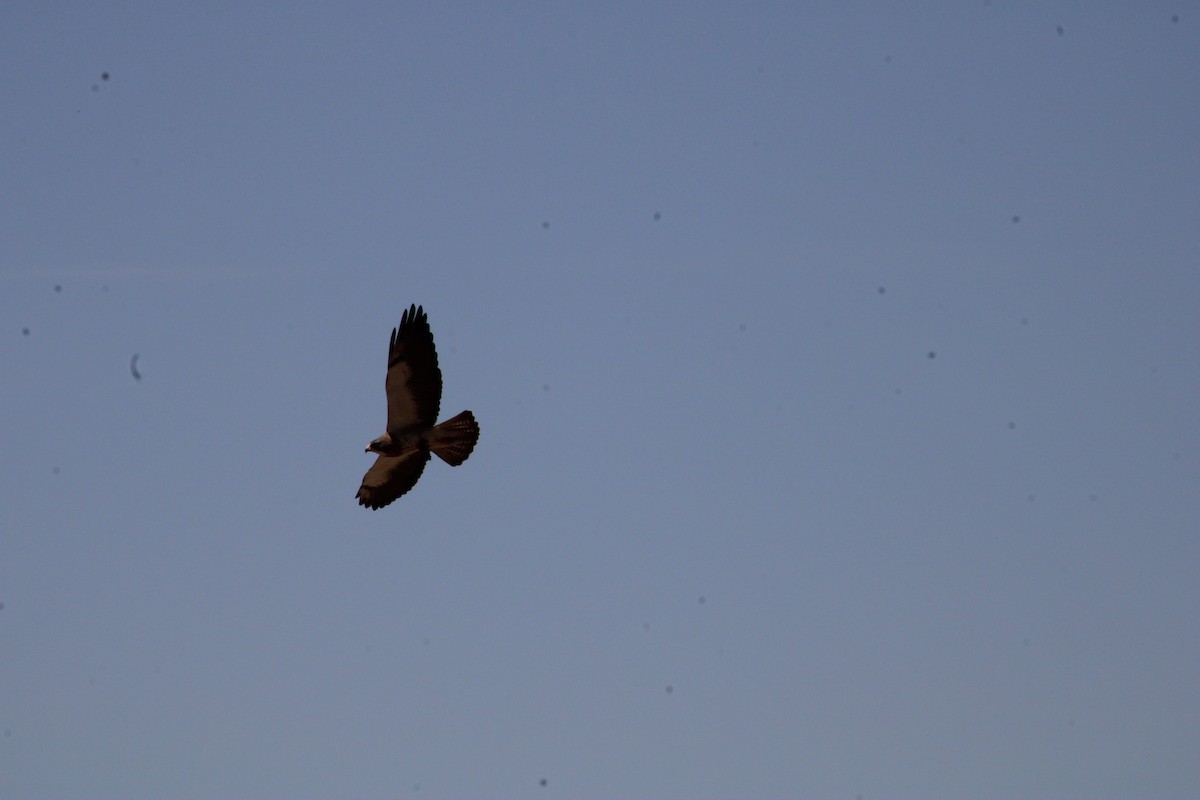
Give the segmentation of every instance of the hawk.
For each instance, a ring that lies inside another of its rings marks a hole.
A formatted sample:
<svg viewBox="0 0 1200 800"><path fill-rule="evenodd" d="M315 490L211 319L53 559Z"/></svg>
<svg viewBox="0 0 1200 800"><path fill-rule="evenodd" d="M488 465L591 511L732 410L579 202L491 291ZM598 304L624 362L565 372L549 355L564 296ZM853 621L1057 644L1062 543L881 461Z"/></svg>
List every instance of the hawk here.
<svg viewBox="0 0 1200 800"><path fill-rule="evenodd" d="M399 327L393 329L389 346L388 367L385 383L388 410L386 432L368 444L365 451L377 453L379 457L366 473L357 494L359 504L372 509L382 508L407 493L418 481L432 452L451 466L461 465L472 452L479 435L479 428L470 410L436 425L442 391L442 378L427 317L422 307L412 305L403 314Z"/></svg>

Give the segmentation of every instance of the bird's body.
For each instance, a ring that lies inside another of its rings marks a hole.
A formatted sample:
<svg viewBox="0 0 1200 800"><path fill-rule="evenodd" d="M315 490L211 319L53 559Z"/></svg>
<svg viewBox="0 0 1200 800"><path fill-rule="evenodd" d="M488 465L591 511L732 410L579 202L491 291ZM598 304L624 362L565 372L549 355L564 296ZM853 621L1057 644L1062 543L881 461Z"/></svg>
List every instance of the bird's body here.
<svg viewBox="0 0 1200 800"><path fill-rule="evenodd" d="M366 452L374 452L380 455L402 458L412 455L426 445L419 432L402 433L395 438L386 433L371 442L366 448Z"/></svg>
<svg viewBox="0 0 1200 800"><path fill-rule="evenodd" d="M386 432L368 445L366 451L378 454L375 464L367 471L357 495L360 504L373 509L382 508L408 492L420 477L432 452L452 466L458 466L470 455L478 439L479 428L471 412L465 411L439 424L435 424L440 404L442 381L428 320L423 308L413 305L404 313L399 327L393 330L389 347L388 371L385 385L388 401L388 420Z"/></svg>

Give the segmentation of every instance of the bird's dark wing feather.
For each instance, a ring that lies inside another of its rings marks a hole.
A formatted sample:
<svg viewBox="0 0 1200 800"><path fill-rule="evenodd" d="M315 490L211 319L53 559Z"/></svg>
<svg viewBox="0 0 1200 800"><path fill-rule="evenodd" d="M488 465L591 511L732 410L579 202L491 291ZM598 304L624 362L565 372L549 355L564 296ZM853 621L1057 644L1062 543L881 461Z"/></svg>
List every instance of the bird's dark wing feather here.
<svg viewBox="0 0 1200 800"><path fill-rule="evenodd" d="M424 309L413 305L402 315L400 326L393 330L389 347L388 371L385 383L388 405L387 431L394 436L406 430L431 428L436 422L442 391L442 380L432 335Z"/></svg>
<svg viewBox="0 0 1200 800"><path fill-rule="evenodd" d="M430 457L429 451L424 449L403 457L379 456L366 473L357 494L359 504L372 509L382 508L407 493L418 481Z"/></svg>

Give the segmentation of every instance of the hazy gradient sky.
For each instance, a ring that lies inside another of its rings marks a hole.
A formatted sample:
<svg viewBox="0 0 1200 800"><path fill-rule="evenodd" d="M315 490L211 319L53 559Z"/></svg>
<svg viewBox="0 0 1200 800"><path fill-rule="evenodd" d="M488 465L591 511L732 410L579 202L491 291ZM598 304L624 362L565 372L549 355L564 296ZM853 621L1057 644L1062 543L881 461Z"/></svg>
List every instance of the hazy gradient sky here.
<svg viewBox="0 0 1200 800"><path fill-rule="evenodd" d="M1200 794L1200 313L1200 11L1191 3L993 3L906 4L5 3L0 20L0 798L1193 798ZM378 513L355 505L368 441L382 432L387 337L410 302L428 310L445 378L444 417L470 407L483 427L479 447L460 469L433 462L413 493Z"/></svg>

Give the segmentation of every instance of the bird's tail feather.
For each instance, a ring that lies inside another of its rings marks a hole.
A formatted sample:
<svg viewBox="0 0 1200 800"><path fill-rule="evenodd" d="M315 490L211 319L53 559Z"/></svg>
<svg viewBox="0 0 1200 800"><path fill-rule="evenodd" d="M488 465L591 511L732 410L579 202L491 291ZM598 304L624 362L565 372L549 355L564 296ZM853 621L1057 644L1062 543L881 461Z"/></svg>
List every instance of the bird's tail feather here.
<svg viewBox="0 0 1200 800"><path fill-rule="evenodd" d="M472 413L468 410L435 426L429 434L428 442L430 450L451 466L457 466L463 463L471 453L479 437L479 427Z"/></svg>

